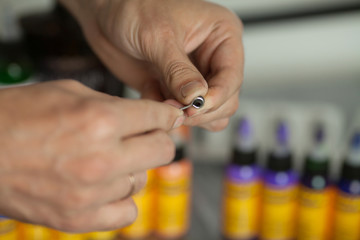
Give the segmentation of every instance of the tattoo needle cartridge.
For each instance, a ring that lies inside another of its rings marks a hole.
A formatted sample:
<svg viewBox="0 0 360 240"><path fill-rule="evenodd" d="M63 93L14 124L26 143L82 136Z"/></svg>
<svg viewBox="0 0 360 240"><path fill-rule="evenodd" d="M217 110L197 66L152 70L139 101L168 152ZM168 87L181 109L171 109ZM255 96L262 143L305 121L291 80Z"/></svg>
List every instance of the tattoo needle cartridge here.
<svg viewBox="0 0 360 240"><path fill-rule="evenodd" d="M195 98L190 104L185 106L181 108L180 109L180 110L184 110L190 107L195 107L193 108L199 109L203 107L205 102L204 98L201 96L199 96Z"/></svg>

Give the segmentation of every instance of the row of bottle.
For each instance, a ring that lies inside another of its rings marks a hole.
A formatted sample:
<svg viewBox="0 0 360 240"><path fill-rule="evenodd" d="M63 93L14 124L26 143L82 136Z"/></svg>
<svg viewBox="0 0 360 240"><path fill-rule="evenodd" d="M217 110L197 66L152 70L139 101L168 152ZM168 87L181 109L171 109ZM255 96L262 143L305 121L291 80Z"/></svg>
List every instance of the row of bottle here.
<svg viewBox="0 0 360 240"><path fill-rule="evenodd" d="M82 234L74 234L61 232L51 229L45 227L22 223L9 219L0 217L0 240L83 240L148 239L182 239L187 233L189 228L190 220L191 189L192 171L192 163L186 158L184 150L184 144L189 137L190 130L186 127L182 127L172 131L171 135L177 147L175 158L172 163L155 169L149 170L147 174L148 178L146 186L139 192L133 196L138 209L138 216L135 222L131 225L115 231L86 233Z"/></svg>
<svg viewBox="0 0 360 240"><path fill-rule="evenodd" d="M286 122L278 122L275 133L275 142L273 151L269 154L266 169L262 170L257 164L257 145L253 138L253 128L251 122L244 118L239 123L236 135L232 161L227 167L225 172L222 210L221 214L222 224L221 228L224 239L329 239L360 240L360 131L355 131L349 148L347 157L343 164L342 175L337 187L331 182L328 176L328 169L330 164L327 153L323 148L323 143L326 135L321 125L317 125L314 132L313 150L309 154L305 162L304 170L301 177L292 169L292 155L288 145L290 134ZM149 172L147 186L133 197L139 209L139 216L134 224L117 231L100 233L80 234L68 234L51 231L45 231L44 228L19 224L17 228L8 227L15 223L10 220L0 221L0 239L8 240L19 239L62 239L111 240L117 237L121 239L177 239L183 237L188 231L190 220L190 205L192 164L184 155L184 145L188 136L188 128L180 128L173 132L172 136L177 146L176 156L174 162ZM53 234L51 238L33 236L45 236L45 234Z"/></svg>
<svg viewBox="0 0 360 240"><path fill-rule="evenodd" d="M266 167L263 171L257 164L257 149L253 137L251 123L243 117L238 125L232 162L226 169L223 198L222 221L222 233L225 239L248 239L267 239L280 240L284 239L325 240L360 240L360 129L353 134L346 159L343 163L340 179L337 184L332 184L328 174L330 162L329 157L323 147L324 139L326 135L321 125L317 125L314 131L313 147L305 161L302 176L298 176L292 167L292 154L288 145L289 139L289 133L286 123L279 121L276 125L274 150L268 154Z"/></svg>

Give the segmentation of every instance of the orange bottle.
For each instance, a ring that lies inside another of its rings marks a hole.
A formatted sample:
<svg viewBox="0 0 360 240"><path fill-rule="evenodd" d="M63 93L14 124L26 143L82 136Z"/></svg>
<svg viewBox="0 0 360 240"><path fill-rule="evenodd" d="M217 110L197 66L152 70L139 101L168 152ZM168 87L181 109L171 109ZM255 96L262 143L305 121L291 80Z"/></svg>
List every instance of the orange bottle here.
<svg viewBox="0 0 360 240"><path fill-rule="evenodd" d="M154 225L153 223L154 193L154 170L149 170L147 173L147 183L145 187L133 197L138 209L138 215L136 221L131 225L126 227L119 230L119 233L122 239L143 239L147 237L152 233Z"/></svg>
<svg viewBox="0 0 360 240"><path fill-rule="evenodd" d="M52 230L53 237L51 238L54 240L86 240L86 238L87 238L85 233L68 233L55 230Z"/></svg>
<svg viewBox="0 0 360 240"><path fill-rule="evenodd" d="M117 238L117 231L105 231L101 232L92 232L85 235L85 239L88 240L116 240Z"/></svg>
<svg viewBox="0 0 360 240"><path fill-rule="evenodd" d="M17 240L16 221L0 216L0 239L3 240Z"/></svg>
<svg viewBox="0 0 360 240"><path fill-rule="evenodd" d="M171 135L177 147L175 159L168 165L156 169L156 202L157 210L155 215L156 217L155 233L158 239L177 239L186 235L188 231L190 223L191 190L192 172L192 163L185 156L185 144L189 137L189 128L183 126L172 131Z"/></svg>
<svg viewBox="0 0 360 240"><path fill-rule="evenodd" d="M26 223L18 222L17 227L18 231L18 235L19 239L24 240L39 240L52 239L53 234L53 230L51 230L48 228L43 226L30 224Z"/></svg>

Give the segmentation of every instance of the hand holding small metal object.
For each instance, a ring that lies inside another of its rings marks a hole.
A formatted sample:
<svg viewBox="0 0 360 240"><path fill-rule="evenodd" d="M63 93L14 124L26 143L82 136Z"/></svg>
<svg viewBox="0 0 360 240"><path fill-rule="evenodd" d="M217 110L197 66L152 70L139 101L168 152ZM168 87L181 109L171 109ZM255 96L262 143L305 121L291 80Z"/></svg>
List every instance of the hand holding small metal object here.
<svg viewBox="0 0 360 240"><path fill-rule="evenodd" d="M199 109L203 107L205 103L205 101L203 97L201 96L199 96L195 98L190 104L185 106L179 109L184 110L190 107L195 107L193 108Z"/></svg>

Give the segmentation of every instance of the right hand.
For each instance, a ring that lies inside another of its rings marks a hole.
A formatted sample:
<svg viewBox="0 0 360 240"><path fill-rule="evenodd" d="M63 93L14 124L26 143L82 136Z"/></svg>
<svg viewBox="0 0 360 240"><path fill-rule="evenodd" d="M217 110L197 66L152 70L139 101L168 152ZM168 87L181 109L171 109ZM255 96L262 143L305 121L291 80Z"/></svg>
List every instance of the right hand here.
<svg viewBox="0 0 360 240"><path fill-rule="evenodd" d="M67 0L61 0L76 17L90 45L107 67L120 79L128 85L138 90L144 98L162 101L166 99L175 99L184 106L190 104L194 98L202 95L205 99L205 105L200 109L188 108L184 112L188 117L184 123L189 126L199 126L212 131L218 131L224 129L229 122L231 116L236 112L239 102L239 93L243 77L243 67L244 63L242 37L242 25L237 15L225 8L207 1L191 0Z"/></svg>
<svg viewBox="0 0 360 240"><path fill-rule="evenodd" d="M127 100L96 92L74 81L62 80L22 87L0 90L0 215L35 224L39 224L69 232L83 232L115 229L129 224L136 218L137 212L135 204L129 195L131 188L128 174L135 174L135 192L142 188L147 180L145 170L165 164L172 160L175 148L167 133L175 125L181 124L184 119L182 111L168 104L147 100Z"/></svg>

